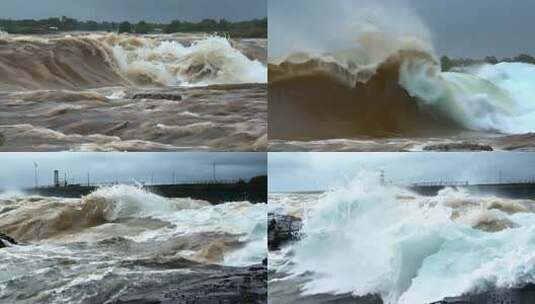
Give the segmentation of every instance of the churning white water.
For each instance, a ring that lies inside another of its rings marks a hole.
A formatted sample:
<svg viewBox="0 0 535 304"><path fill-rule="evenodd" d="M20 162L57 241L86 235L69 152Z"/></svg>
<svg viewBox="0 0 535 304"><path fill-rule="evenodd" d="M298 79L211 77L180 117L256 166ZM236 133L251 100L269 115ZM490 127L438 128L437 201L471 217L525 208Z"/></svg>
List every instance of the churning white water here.
<svg viewBox="0 0 535 304"><path fill-rule="evenodd" d="M168 85L179 85L183 86L221 84L246 83L267 83L267 67L258 60L251 60L238 50L233 47L228 39L221 37L209 37L194 42L189 46L185 46L176 41L163 41L147 38L112 38L104 39L110 45L121 72L128 78L133 78L139 81L153 82Z"/></svg>
<svg viewBox="0 0 535 304"><path fill-rule="evenodd" d="M304 215L303 239L290 246L284 271L294 275L312 272L312 279L304 285L301 291L304 295L327 293L336 294L351 293L355 295L380 294L385 303L394 304L430 303L451 296L459 296L466 292L484 291L491 288L521 286L526 283L535 281L535 215L530 210L529 203L492 197L476 197L449 189L444 190L434 197L422 197L400 188L381 185L376 174L360 174L357 179L344 187L317 197L315 202L307 202ZM278 205L295 204L300 200L279 198ZM301 194L300 202L307 201L308 194Z"/></svg>
<svg viewBox="0 0 535 304"><path fill-rule="evenodd" d="M535 78L535 65L520 63L501 63L494 65L487 64L469 68L460 72L440 72L439 67L426 60L416 59L406 59L402 64L400 70L400 83L413 97L417 97L418 102L424 106L433 109L437 115L445 116L468 129L480 131L497 131L505 133L527 133L535 130L535 91L531 84Z"/></svg>

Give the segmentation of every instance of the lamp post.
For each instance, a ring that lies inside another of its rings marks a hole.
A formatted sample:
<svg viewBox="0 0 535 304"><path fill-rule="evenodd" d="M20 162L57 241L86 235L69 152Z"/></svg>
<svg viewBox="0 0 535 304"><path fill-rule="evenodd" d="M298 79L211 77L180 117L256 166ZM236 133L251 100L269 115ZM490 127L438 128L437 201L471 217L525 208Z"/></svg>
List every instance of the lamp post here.
<svg viewBox="0 0 535 304"><path fill-rule="evenodd" d="M35 161L34 163L34 186L37 190L38 186L38 165Z"/></svg>

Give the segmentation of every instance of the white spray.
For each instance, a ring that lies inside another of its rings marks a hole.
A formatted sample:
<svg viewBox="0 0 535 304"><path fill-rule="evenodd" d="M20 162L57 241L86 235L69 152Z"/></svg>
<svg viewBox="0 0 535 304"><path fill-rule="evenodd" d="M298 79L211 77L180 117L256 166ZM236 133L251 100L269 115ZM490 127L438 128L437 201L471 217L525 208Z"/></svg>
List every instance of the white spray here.
<svg viewBox="0 0 535 304"><path fill-rule="evenodd" d="M306 237L297 243L293 249L291 272L297 274L313 272L313 279L304 285L303 294L328 293L352 293L356 295L379 294L387 304L429 303L450 296L458 296L468 292L484 291L489 288L519 286L535 280L535 238L535 215L523 208L507 209L509 213L494 208L501 204L490 203L498 198L479 198L475 201L466 194L448 190L432 198L420 197L398 188L380 185L377 174L362 173L348 186L325 195L312 205L304 224L303 232ZM480 229L480 223L491 223L501 228L493 232ZM503 228L500 221L507 221L513 227ZM515 206L519 205L510 201L502 205Z"/></svg>
<svg viewBox="0 0 535 304"><path fill-rule="evenodd" d="M297 0L292 3L291 9L286 8L286 1L275 0L270 2L270 14L276 22L270 22L270 63L277 64L286 61L294 63L312 59L337 64L341 69L329 69L327 73L338 73L333 77L348 85L355 85L355 79L366 82L386 60L396 60L400 63L399 83L421 106L437 116L447 119L468 130L517 134L535 131L535 90L532 85L535 78L535 65L520 63L504 63L474 67L454 72L442 72L428 29L405 1L388 1L378 4L371 1L311 1Z"/></svg>

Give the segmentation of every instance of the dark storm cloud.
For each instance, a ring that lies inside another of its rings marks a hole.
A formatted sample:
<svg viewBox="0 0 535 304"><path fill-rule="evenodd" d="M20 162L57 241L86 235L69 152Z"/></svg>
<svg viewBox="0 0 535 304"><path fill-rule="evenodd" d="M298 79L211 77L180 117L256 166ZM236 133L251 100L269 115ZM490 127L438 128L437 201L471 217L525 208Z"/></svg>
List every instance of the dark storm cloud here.
<svg viewBox="0 0 535 304"><path fill-rule="evenodd" d="M313 46L316 51L324 51L325 45L339 43L342 47L347 46L342 43L353 42L351 23L368 17L363 15L364 11L382 15L381 22L395 25L396 30L412 32L420 20L431 35L436 51L441 55L465 58L481 58L491 55L502 57L508 57L524 53L535 55L535 44L533 37L535 1L527 0L504 1L500 0L335 0L328 1L316 0L270 0L268 4L270 47L270 58L278 57L280 50Z"/></svg>
<svg viewBox="0 0 535 304"><path fill-rule="evenodd" d="M177 182L212 180L213 164L216 163L216 179L221 180L227 180L248 179L254 176L267 173L267 157L265 153L0 153L0 188L9 189L32 186L34 182L34 162L38 164L39 184L52 184L53 170L58 169L62 176L66 171L69 181L80 183L86 183L88 172L92 182L110 182L114 181L125 182L139 181L150 182L153 178L155 183L168 183L172 181L174 171Z"/></svg>
<svg viewBox="0 0 535 304"><path fill-rule="evenodd" d="M75 0L26 0L22 1L16 0L1 0L0 5L0 18L46 18L54 16L68 16L84 20L109 21L136 21L143 20L159 22L166 22L177 19L195 21L201 20L206 18L219 19L223 18L234 21L265 17L267 13L266 0Z"/></svg>
<svg viewBox="0 0 535 304"><path fill-rule="evenodd" d="M387 179L397 183L408 183L430 181L467 181L472 183L483 182L494 182L500 179L504 181L533 180L535 176L535 153L495 152L497 153L269 153L269 188L271 192L290 191L324 190L343 183L353 178L362 170L374 172L384 171Z"/></svg>

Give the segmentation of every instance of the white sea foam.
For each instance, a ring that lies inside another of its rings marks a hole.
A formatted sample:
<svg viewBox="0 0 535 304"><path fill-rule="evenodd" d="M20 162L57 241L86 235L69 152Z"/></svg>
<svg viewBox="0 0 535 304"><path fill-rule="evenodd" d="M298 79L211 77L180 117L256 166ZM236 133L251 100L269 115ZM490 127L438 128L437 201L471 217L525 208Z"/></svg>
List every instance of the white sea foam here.
<svg viewBox="0 0 535 304"><path fill-rule="evenodd" d="M473 197L466 193L447 190L432 198L407 193L404 189L381 185L376 174L362 173L357 179L346 186L324 195L312 205L304 218L303 239L292 247L291 263L286 266L291 274L313 273L313 279L304 285L302 292L306 294L327 293L352 293L356 295L379 294L386 303L397 304L429 303L450 296L458 296L466 292L484 291L489 288L518 286L535 281L535 215L522 208L507 212L509 208L494 208L498 206L512 206L520 203L508 200L503 204L494 203L503 199Z"/></svg>
<svg viewBox="0 0 535 304"><path fill-rule="evenodd" d="M193 43L189 46L185 46L176 41L161 41L148 38L139 38L133 39L129 38L105 39L106 43L111 46L120 70L126 77L140 82L159 83L164 85L197 86L216 84L247 83L267 83L267 68L259 61L250 59L233 47L228 39L220 37L208 37Z"/></svg>

